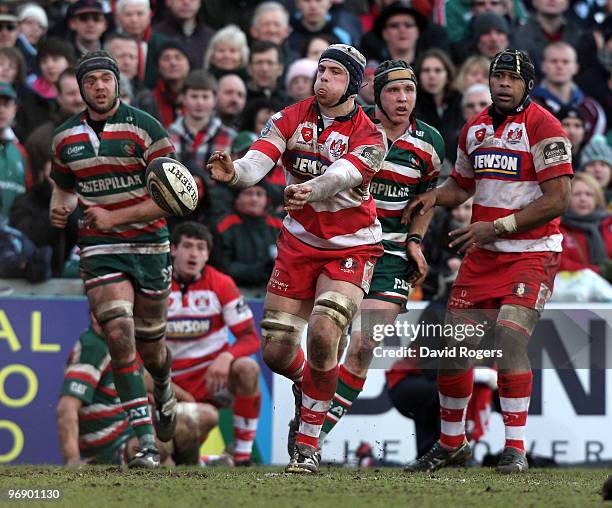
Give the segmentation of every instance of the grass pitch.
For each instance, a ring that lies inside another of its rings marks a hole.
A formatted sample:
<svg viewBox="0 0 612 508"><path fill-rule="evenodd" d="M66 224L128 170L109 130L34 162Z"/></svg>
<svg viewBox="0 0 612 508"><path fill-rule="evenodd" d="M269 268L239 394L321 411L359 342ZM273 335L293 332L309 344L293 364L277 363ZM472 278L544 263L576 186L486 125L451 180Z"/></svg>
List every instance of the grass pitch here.
<svg viewBox="0 0 612 508"><path fill-rule="evenodd" d="M0 506L62 506L82 508L126 507L131 508L166 507L177 508L187 507L260 508L284 507L297 508L417 507L422 508L479 507L488 508L612 506L612 502L601 502L600 490L610 471L598 469L556 469L532 470L524 475L501 476L488 469L446 470L430 475L408 475L397 469L375 469L361 470L323 467L321 474L314 476L287 475L279 468L230 469L216 468L180 468L155 471L134 471L101 466L78 469L65 469L57 467L6 466L0 468ZM62 490L62 500L54 502L6 502L6 491L10 488L50 488Z"/></svg>

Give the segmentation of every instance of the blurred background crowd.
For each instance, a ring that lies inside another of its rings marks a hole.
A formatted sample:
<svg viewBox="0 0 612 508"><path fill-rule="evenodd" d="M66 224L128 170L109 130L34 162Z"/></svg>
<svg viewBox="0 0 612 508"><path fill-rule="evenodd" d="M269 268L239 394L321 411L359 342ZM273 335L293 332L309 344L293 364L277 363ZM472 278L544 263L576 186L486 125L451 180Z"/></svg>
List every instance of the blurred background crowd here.
<svg viewBox="0 0 612 508"><path fill-rule="evenodd" d="M269 117L284 107L310 96L320 54L331 43L341 42L357 46L367 58L366 83L359 95L360 104L374 104L372 79L377 63L390 58L407 60L415 69L419 84L415 115L440 130L447 146L442 179L448 176L455 158L458 133L465 121L489 105L488 64L496 53L508 47L526 50L535 62L538 79L532 98L555 114L565 128L573 146L574 179L570 206L561 221L564 235L563 276L556 286L557 300L612 301L612 219L612 0L335 0L93 0L24 2L3 0L0 6L0 277L25 277L35 282L51 277L78 277L75 217L64 235L51 228L48 220L52 132L63 121L84 109L73 68L79 57L90 51L105 49L120 63L122 100L153 114L169 131L179 160L197 177L201 202L191 218L206 224L216 236L210 263L233 277L239 287L264 290L276 256L275 240L281 226L284 174L279 166L256 186L238 192L210 180L203 167L214 150L225 150L237 158L244 155ZM413 292L412 299L443 300L461 262L460 255L448 248L447 232L470 222L470 202L451 210L438 210L423 245L431 270L424 284ZM169 219L171 229L181 219Z"/></svg>

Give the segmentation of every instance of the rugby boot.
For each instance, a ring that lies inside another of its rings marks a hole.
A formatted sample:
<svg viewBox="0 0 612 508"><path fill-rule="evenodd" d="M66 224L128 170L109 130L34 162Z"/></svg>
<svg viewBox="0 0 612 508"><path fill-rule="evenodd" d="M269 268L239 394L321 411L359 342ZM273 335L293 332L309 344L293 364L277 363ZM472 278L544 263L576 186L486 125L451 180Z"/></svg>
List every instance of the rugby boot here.
<svg viewBox="0 0 612 508"><path fill-rule="evenodd" d="M505 447L496 468L496 471L503 474L508 474L526 472L528 469L528 463L525 454L514 448L510 447Z"/></svg>
<svg viewBox="0 0 612 508"><path fill-rule="evenodd" d="M136 447L136 453L132 459L128 463L128 468L141 468L154 469L160 467L160 452L154 447L151 446L147 447Z"/></svg>
<svg viewBox="0 0 612 508"><path fill-rule="evenodd" d="M319 473L319 456L316 448L305 444L297 444L291 459L285 470L286 473L303 474Z"/></svg>
<svg viewBox="0 0 612 508"><path fill-rule="evenodd" d="M439 441L435 443L431 450L418 459L407 465L403 470L411 473L416 472L434 472L441 468L451 466L465 466L472 455L471 447L466 439L462 445L454 449L449 449L442 446Z"/></svg>

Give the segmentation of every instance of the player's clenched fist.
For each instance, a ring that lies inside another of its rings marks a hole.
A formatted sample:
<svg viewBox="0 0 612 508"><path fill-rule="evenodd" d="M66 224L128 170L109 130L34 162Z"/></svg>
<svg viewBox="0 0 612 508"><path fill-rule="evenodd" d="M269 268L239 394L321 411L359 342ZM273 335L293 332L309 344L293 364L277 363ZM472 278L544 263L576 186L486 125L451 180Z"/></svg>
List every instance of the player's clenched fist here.
<svg viewBox="0 0 612 508"><path fill-rule="evenodd" d="M235 170L233 162L230 156L226 153L217 151L212 154L208 161L207 168L214 180L227 183L231 182L235 174Z"/></svg>
<svg viewBox="0 0 612 508"><path fill-rule="evenodd" d="M68 220L68 218L72 211L69 207L63 205L59 205L54 207L50 211L50 221L52 226L61 229L65 228Z"/></svg>
<svg viewBox="0 0 612 508"><path fill-rule="evenodd" d="M301 210L307 202L312 192L312 186L305 184L295 184L286 186L284 193L284 200L285 204L284 209L286 211L297 210Z"/></svg>

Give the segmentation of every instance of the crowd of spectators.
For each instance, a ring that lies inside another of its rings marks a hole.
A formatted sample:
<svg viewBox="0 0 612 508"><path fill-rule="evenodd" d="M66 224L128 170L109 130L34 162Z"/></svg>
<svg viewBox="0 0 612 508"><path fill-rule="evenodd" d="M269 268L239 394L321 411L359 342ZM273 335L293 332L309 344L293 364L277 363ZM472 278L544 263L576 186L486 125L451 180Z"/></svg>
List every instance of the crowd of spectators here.
<svg viewBox="0 0 612 508"><path fill-rule="evenodd" d="M179 160L197 177L201 198L197 211L189 217L209 225L217 239L211 262L245 287L264 288L275 258L274 244L282 218L284 176L280 165L255 187L238 192L211 180L203 168L212 151L223 150L238 158L245 153L269 117L286 106L310 96L320 54L330 44L340 42L357 46L367 58L366 76L358 100L363 104L374 104L372 84L376 64L388 58L402 59L413 65L419 81L416 116L440 130L447 147L441 178L448 176L455 158L458 133L465 121L491 103L487 74L491 57L508 47L526 50L535 62L538 79L532 98L559 117L572 143L575 178L572 189L572 205L562 220L565 236L562 268L569 270L591 269L609 281L611 276L612 232L609 212L612 208L612 0L278 0L44 0L37 3L6 0L0 6L0 234L8 235L16 228L39 248L51 249L51 274L61 277L66 261L74 260L77 218L62 235L51 229L47 217L50 194L51 139L54 128L84 107L73 70L79 56L104 48L116 58L121 72L121 98L155 116L169 131ZM424 245L432 270L419 296L428 299L441 295L461 259L447 248L446 232L465 219L465 210L439 210ZM170 218L172 228L180 219Z"/></svg>

